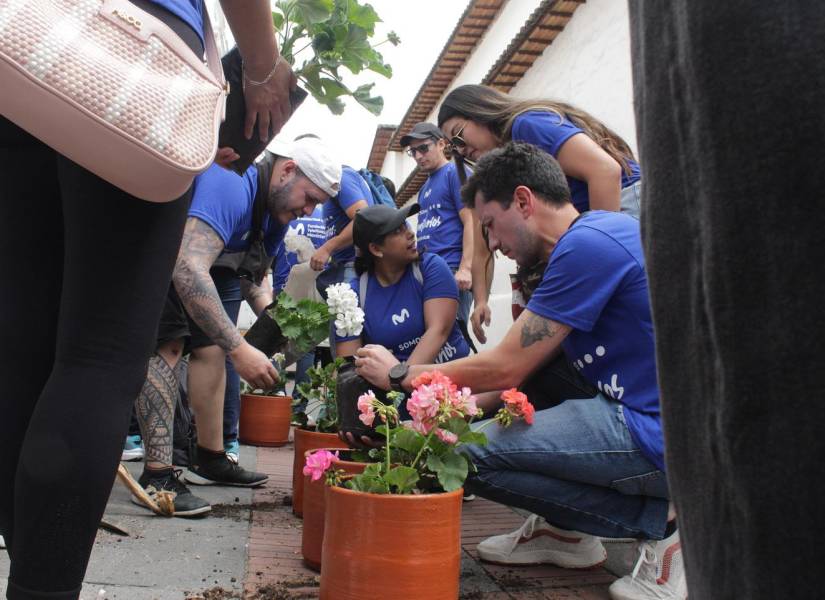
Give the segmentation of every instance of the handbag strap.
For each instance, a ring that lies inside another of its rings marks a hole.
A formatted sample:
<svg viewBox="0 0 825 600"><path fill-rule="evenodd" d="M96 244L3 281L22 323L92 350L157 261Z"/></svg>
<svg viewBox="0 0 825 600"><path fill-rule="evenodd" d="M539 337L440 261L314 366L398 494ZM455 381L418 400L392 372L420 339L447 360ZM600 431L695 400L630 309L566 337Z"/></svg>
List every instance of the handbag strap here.
<svg viewBox="0 0 825 600"><path fill-rule="evenodd" d="M218 81L222 87L226 90L227 86L211 23L211 21L204 1L202 7L204 34L204 48L206 56L206 64Z"/></svg>

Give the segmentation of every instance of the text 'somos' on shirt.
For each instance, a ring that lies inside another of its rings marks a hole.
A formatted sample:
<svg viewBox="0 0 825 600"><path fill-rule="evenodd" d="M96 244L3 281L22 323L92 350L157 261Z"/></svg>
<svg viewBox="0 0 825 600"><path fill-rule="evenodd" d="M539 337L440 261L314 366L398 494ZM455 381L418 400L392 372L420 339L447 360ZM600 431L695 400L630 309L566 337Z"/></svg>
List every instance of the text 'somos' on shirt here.
<svg viewBox="0 0 825 600"><path fill-rule="evenodd" d="M606 396L622 403L625 420L632 436L644 455L660 469L664 470L663 445L655 359L654 336L648 296L648 288L638 220L623 214L605 211L594 211L580 217L560 239L553 250L542 280L526 307L539 316L570 326L572 330L562 343L566 357L582 376Z"/></svg>
<svg viewBox="0 0 825 600"><path fill-rule="evenodd" d="M252 232L253 207L258 185L258 176L257 167L253 164L241 176L214 164L195 179L189 215L205 222L214 229L225 244L225 252L244 252L249 249ZM278 246L284 236L287 227L271 217L267 210L263 219L264 243L268 256L276 256Z"/></svg>
<svg viewBox="0 0 825 600"><path fill-rule="evenodd" d="M352 168L344 165L342 170L341 189L337 195L324 203L323 208L323 214L325 221L327 239L338 236L351 220L346 214L346 210L359 201L364 200L369 205L373 205L372 193L366 181ZM331 256L332 260L339 265L354 261L355 255L354 247L350 245L334 252Z"/></svg>
<svg viewBox="0 0 825 600"><path fill-rule="evenodd" d="M431 174L422 186L418 195L420 210L418 215L416 237L419 251L427 251L441 256L452 269L458 268L461 260L463 249L463 224L459 216L459 211L464 208L460 194L461 185L454 162L450 161Z"/></svg>
<svg viewBox="0 0 825 600"><path fill-rule="evenodd" d="M536 110L523 113L514 119L511 131L511 140L517 142L525 142L535 145L556 158L562 146L572 137L578 134L586 135L584 131L572 123L565 117L560 117L556 112ZM581 213L590 209L587 182L573 177L567 176L573 204ZM629 174L622 170L621 189L627 187L640 180L641 176L639 163L627 158L630 170Z"/></svg>
<svg viewBox="0 0 825 600"><path fill-rule="evenodd" d="M458 289L452 272L441 257L428 253L423 255L420 264L422 283L417 281L410 265L398 283L383 287L373 273L369 276L365 304L365 322L361 338L364 344L379 344L389 349L399 361L407 360L416 347L426 329L424 314L424 304L428 299L447 298L458 300ZM469 348L458 326L455 322L448 338L433 362L442 363L469 355ZM359 278L349 283L360 299ZM355 337L343 338L336 336L338 342L359 339Z"/></svg>

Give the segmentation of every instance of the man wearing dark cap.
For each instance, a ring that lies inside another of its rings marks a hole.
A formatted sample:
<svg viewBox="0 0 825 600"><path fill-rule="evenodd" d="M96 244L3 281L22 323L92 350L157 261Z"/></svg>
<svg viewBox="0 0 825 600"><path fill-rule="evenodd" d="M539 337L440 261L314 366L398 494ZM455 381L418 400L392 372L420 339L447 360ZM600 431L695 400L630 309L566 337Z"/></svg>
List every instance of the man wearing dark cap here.
<svg viewBox="0 0 825 600"><path fill-rule="evenodd" d="M419 191L418 202L421 208L417 228L418 247L438 255L444 259L453 272L459 289L459 300L458 319L467 324L472 303L472 282L471 271L473 251L473 232L471 211L463 206L460 193L461 184L455 164L445 156L446 138L439 128L429 122L420 122L415 125L409 133L401 138L400 143L422 171L428 174L428 178Z"/></svg>

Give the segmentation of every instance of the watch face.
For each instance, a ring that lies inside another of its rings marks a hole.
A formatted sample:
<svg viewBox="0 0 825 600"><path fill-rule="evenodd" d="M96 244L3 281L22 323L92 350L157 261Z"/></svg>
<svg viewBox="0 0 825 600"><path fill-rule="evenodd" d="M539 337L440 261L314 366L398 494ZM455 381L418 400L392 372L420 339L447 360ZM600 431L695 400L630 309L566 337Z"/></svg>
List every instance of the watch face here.
<svg viewBox="0 0 825 600"><path fill-rule="evenodd" d="M389 378L395 380L400 380L404 378L407 374L408 368L406 363L400 363L395 365L390 369L389 374Z"/></svg>

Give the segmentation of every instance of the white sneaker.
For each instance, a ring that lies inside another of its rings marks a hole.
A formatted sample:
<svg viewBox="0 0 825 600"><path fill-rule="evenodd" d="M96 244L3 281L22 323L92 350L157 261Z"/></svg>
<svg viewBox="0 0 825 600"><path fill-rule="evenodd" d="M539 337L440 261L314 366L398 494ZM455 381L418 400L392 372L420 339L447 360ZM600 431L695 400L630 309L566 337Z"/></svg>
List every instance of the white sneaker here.
<svg viewBox="0 0 825 600"><path fill-rule="evenodd" d="M611 600L685 600L688 596L679 534L677 529L669 538L658 541L639 542L639 557L632 573L614 582L609 589Z"/></svg>
<svg viewBox="0 0 825 600"><path fill-rule="evenodd" d="M600 540L596 537L556 528L537 515L530 515L521 527L512 533L490 537L478 544L478 554L481 559L488 562L510 565L527 565L547 563L566 568L580 569L593 568L603 563L606 558L606 552Z"/></svg>
<svg viewBox="0 0 825 600"><path fill-rule="evenodd" d="M6 547L5 541L3 536L1 534L0 537L0 549L5 549Z"/></svg>

